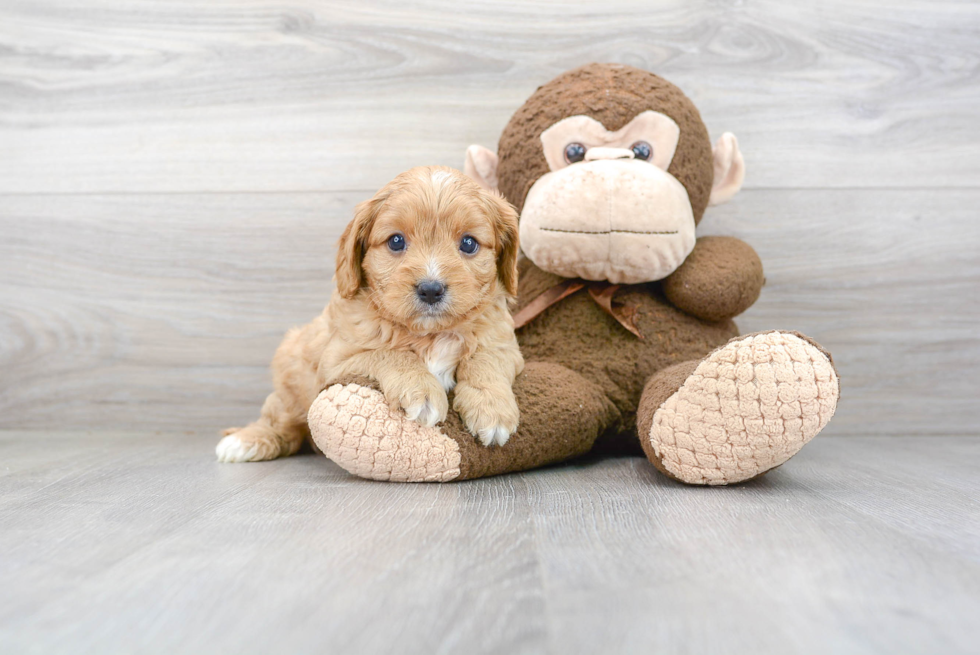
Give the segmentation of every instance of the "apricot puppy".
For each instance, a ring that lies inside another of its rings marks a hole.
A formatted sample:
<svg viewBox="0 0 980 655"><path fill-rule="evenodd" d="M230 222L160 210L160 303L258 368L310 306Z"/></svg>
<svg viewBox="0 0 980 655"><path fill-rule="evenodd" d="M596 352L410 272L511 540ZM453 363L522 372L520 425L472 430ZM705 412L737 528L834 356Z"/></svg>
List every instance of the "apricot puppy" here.
<svg viewBox="0 0 980 655"><path fill-rule="evenodd" d="M266 400L259 420L246 427L229 429L215 450L220 462L261 461L294 454L309 434L306 418L310 405L321 390L344 377L366 376L377 380L390 404L427 427L443 421L449 408L447 392L455 388L454 407L471 433L485 446L505 444L518 427L519 412L511 384L524 367L507 304L517 292L518 220L515 210L497 194L484 190L460 172L444 167L418 167L401 174L367 201L357 205L354 218L341 237L336 265L336 289L325 311L309 325L289 331L271 363L275 390Z"/></svg>

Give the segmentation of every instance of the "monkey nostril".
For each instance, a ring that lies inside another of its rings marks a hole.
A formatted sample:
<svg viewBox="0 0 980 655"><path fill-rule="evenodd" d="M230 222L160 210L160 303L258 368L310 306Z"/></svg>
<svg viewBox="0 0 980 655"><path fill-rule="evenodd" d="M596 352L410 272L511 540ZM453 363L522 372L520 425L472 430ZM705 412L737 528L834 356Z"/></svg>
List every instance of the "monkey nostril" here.
<svg viewBox="0 0 980 655"><path fill-rule="evenodd" d="M436 304L442 300L444 296L446 288L444 284L438 281L424 280L416 285L416 293L419 299L423 302L430 305Z"/></svg>

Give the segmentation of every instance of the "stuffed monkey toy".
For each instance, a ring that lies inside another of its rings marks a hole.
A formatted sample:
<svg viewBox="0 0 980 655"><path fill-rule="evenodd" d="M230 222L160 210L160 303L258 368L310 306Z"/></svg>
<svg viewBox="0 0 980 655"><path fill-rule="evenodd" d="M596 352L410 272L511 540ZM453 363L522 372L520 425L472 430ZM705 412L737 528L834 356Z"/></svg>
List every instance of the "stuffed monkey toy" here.
<svg viewBox="0 0 980 655"><path fill-rule="evenodd" d="M775 330L740 337L732 319L756 302L764 282L762 265L752 247L732 237L695 237L695 229L708 205L727 201L740 189L745 167L734 136L725 133L713 147L696 106L675 86L656 75L629 66L592 64L567 72L536 90L505 127L496 153L475 145L466 152L465 172L487 189L496 189L520 211L520 290L513 314L526 367L513 387L521 412L519 429L504 446L480 446L451 409L445 423L425 428L389 407L373 380L346 379L323 390L309 410L309 424L314 442L328 457L356 476L391 481L455 481L524 470L573 458L590 451L644 454L660 472L683 483L721 485L749 480L785 462L822 430L835 412L840 383L830 355L815 342L799 333Z"/></svg>

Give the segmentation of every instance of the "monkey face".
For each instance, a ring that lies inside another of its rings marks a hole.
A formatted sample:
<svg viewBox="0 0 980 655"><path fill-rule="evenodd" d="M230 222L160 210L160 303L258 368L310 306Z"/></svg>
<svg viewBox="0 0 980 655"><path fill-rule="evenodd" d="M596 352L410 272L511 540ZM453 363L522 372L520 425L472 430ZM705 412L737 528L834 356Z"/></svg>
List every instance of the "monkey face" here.
<svg viewBox="0 0 980 655"><path fill-rule="evenodd" d="M713 148L696 106L676 86L649 72L618 64L592 64L565 73L538 88L506 125L496 153L475 144L466 151L465 173L486 188L499 190L521 213L520 243L526 255L541 268L560 275L621 283L638 283L663 279L679 266L693 249L695 228L707 205L725 202L741 188L745 167L735 136L725 132Z"/></svg>
<svg viewBox="0 0 980 655"><path fill-rule="evenodd" d="M542 132L540 139L550 171L538 179L528 191L521 217L520 237L523 251L538 267L562 276L629 284L660 280L676 269L693 249L695 241L695 219L686 189L668 170L681 133L674 119L654 111L643 111L621 129L611 133L595 119L582 115L565 118Z"/></svg>

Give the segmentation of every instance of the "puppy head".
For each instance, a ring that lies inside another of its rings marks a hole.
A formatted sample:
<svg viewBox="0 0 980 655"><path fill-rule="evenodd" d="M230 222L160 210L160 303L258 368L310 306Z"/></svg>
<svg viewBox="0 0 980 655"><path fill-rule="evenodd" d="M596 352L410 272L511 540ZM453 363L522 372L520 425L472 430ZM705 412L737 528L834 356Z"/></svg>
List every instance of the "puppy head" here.
<svg viewBox="0 0 980 655"><path fill-rule="evenodd" d="M518 221L516 211L499 195L485 191L462 173L446 167L418 167L401 174L369 200L357 205L354 218L340 239L335 279L339 293L348 300L364 290L377 310L385 318L417 332L443 331L479 313L502 294L513 296L517 293Z"/></svg>

